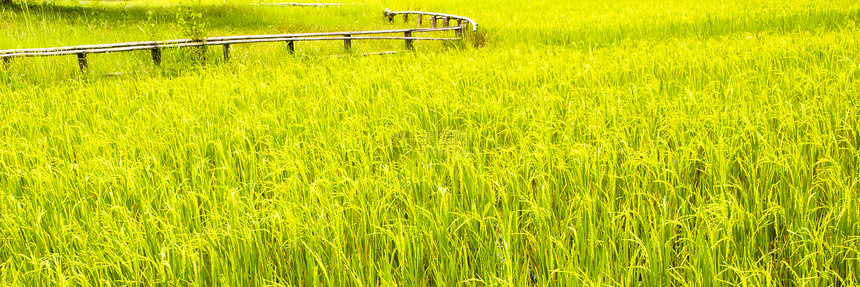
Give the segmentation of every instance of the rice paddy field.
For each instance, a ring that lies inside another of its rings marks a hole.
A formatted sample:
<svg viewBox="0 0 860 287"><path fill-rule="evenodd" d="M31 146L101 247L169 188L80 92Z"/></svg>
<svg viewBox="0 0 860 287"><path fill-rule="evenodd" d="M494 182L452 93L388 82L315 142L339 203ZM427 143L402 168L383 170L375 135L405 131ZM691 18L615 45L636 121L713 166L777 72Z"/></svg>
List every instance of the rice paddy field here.
<svg viewBox="0 0 860 287"><path fill-rule="evenodd" d="M213 36L404 28L416 25L382 18L382 9L431 11L469 16L481 25L464 43L417 42L415 53L404 50L402 41L357 41L348 55L340 42L298 43L292 56L283 43L236 45L230 63L219 59L219 49L210 50L205 64L187 50L169 50L159 68L142 52L92 55L88 73L81 73L74 56L16 59L0 68L0 286L860 286L860 3L846 0L560 1L551 0L407 1L371 0L327 8L266 6L242 1L26 1L0 7L0 50ZM392 50L399 53L381 56L360 55Z"/></svg>

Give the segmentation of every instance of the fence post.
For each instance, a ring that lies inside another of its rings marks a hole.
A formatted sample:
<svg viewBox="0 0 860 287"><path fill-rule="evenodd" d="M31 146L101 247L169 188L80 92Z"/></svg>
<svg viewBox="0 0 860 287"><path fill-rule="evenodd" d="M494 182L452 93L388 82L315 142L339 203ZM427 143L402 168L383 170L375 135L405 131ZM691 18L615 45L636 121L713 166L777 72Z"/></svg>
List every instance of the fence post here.
<svg viewBox="0 0 860 287"><path fill-rule="evenodd" d="M413 40L411 39L405 39L406 49L410 50L414 50ZM412 36L412 31L410 30L404 32L404 37L409 38L413 37Z"/></svg>
<svg viewBox="0 0 860 287"><path fill-rule="evenodd" d="M403 17L404 23L408 22L408 16L410 15L406 14L403 14Z"/></svg>
<svg viewBox="0 0 860 287"><path fill-rule="evenodd" d="M344 40L344 47L346 52L350 52L352 45L351 39L348 39L352 36L348 34L344 34L346 35L343 35L345 39Z"/></svg>
<svg viewBox="0 0 860 287"><path fill-rule="evenodd" d="M449 27L449 19L450 21L449 17L445 16L447 17L443 17L443 27Z"/></svg>
<svg viewBox="0 0 860 287"><path fill-rule="evenodd" d="M458 19L457 22L457 26L460 28L456 31L457 36L462 38L465 34L465 28L463 22L465 22L461 19Z"/></svg>
<svg viewBox="0 0 860 287"><path fill-rule="evenodd" d="M420 28L421 28L423 20L423 15L419 14L415 16L417 16L416 22L417 20L417 27Z"/></svg>
<svg viewBox="0 0 860 287"><path fill-rule="evenodd" d="M433 15L430 19L431 19L431 24L432 28L437 28L437 16Z"/></svg>
<svg viewBox="0 0 860 287"><path fill-rule="evenodd" d="M230 46L229 44L225 44L224 46L223 44L223 52L224 60L225 62L229 62L230 58Z"/></svg>
<svg viewBox="0 0 860 287"><path fill-rule="evenodd" d="M290 54L294 54L295 53L294 42L295 41L287 41L287 46Z"/></svg>
<svg viewBox="0 0 860 287"><path fill-rule="evenodd" d="M157 66L160 66L161 62L161 49L159 48L154 48L150 50L152 58L153 63Z"/></svg>
<svg viewBox="0 0 860 287"><path fill-rule="evenodd" d="M78 53L77 55L79 66L82 72L85 73L88 71L88 67L87 54L85 53Z"/></svg>

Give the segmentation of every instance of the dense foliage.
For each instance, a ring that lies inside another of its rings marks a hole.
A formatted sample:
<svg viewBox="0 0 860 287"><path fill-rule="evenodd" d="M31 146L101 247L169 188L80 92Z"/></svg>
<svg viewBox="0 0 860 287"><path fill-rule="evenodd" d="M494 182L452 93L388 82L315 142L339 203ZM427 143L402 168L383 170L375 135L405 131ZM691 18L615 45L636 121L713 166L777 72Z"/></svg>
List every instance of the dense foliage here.
<svg viewBox="0 0 860 287"><path fill-rule="evenodd" d="M73 57L15 59L0 71L0 285L29 286L45 285L420 286L599 286L860 286L860 76L860 5L853 1L582 1L444 0L431 3L394 1L324 8L252 6L235 3L201 3L172 6L165 2L58 3L0 8L0 49L171 39L190 33L217 35L353 30L414 26L382 19L382 8L426 10L466 15L482 23L482 48L419 42L417 53L403 52L402 42L355 42L355 57L329 57L343 54L341 43L299 43L295 57L280 43L235 46L233 62L219 62L216 49L205 67L180 50L167 53L162 67L153 67L146 53L126 53L92 56L90 74L81 74ZM361 57L357 53L400 50L394 55Z"/></svg>

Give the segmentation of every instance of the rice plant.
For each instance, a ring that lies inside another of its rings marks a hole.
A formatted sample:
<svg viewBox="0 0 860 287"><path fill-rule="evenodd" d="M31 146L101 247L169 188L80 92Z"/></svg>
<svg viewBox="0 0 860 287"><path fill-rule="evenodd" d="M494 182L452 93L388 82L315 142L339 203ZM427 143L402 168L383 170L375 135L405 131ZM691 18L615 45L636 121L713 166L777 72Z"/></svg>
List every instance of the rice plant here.
<svg viewBox="0 0 860 287"><path fill-rule="evenodd" d="M381 9L432 11L466 15L481 23L483 47L419 42L417 52L404 51L402 42L355 42L356 52L345 56L338 43L301 43L292 56L282 42L235 46L231 62L214 59L201 65L180 49L167 52L161 67L153 66L146 54L124 53L92 56L90 73L81 74L73 57L15 59L0 70L0 286L213 286L860 286L860 26L860 4L842 0L812 1L560 1L357 1L359 5L320 8L259 6L257 1L163 1L22 3L0 8L0 50L185 37L192 13L208 36L414 27L415 23L387 22ZM357 54L398 50L397 54L362 57Z"/></svg>

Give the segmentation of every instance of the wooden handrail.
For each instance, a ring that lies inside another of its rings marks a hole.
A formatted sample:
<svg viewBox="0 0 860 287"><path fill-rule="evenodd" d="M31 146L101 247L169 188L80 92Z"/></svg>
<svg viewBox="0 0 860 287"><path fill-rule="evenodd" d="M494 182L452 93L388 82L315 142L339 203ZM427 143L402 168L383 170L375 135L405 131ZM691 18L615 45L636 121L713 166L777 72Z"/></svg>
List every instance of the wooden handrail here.
<svg viewBox="0 0 860 287"><path fill-rule="evenodd" d="M207 46L219 46L236 44L259 43L293 41L317 41L346 40L409 40L448 41L461 40L458 38L439 38L417 37L320 37L298 38L287 37L285 38L275 38L244 40L234 40L207 42L195 42L166 45L140 45L124 47L106 48L78 50L40 52L25 52L10 54L0 55L0 58L25 57L52 56L80 54L92 54L121 52L141 50L147 50L171 48L196 47Z"/></svg>
<svg viewBox="0 0 860 287"><path fill-rule="evenodd" d="M127 47L144 46L172 47L178 45L190 43L211 42L215 42L231 40L257 40L283 38L314 37L351 35L369 35L384 34L403 33L408 31L417 32L430 32L454 30L460 29L458 27L452 27L448 28L426 28L387 30L367 31L339 32L301 33L285 34L255 35L210 37L203 40L183 39L160 41L131 42L96 45L90 45L72 46L48 48L20 49L0 50L0 57L8 57L15 54L26 53L50 52L79 51L97 49L103 49Z"/></svg>
<svg viewBox="0 0 860 287"><path fill-rule="evenodd" d="M283 3L268 3L252 4L250 5L265 6L296 6L317 7L341 6L343 4L337 3L308 3L290 2L287 2Z"/></svg>
<svg viewBox="0 0 860 287"><path fill-rule="evenodd" d="M456 15L440 13L429 12L417 11L392 11L388 9L384 9L384 15L390 19L395 15L407 15L411 14L420 15L425 15L437 17L446 17L452 19L457 19L466 21L472 24L472 28L473 32L477 30L478 23L471 19L467 17Z"/></svg>
<svg viewBox="0 0 860 287"><path fill-rule="evenodd" d="M466 17L437 13L411 11L401 12L393 12L387 9L384 14L390 18L394 15L404 14L406 18L409 14L432 15L433 28L422 28L364 31L330 32L231 36L211 37L200 39L180 39L160 41L131 42L96 45L89 45L43 48L0 50L0 59L5 67L9 64L11 58L20 57L26 57L76 55L81 71L88 71L88 65L87 55L92 54L147 50L151 51L152 60L157 66L162 62L161 50L168 48L193 47L223 46L223 57L229 61L231 45L238 44L274 42L286 42L291 55L295 50L294 43L298 41L344 41L344 49L350 53L353 40L404 40L407 49L414 50L414 41L419 40L442 41L463 40L464 28L461 21L469 21L475 30L478 24ZM456 31L456 38L413 37L413 34L419 32L431 32L452 31ZM435 20L440 17L445 19L444 27L440 28L435 27ZM458 25L454 27L447 27L449 19L458 19ZM367 36L369 35L392 34L401 32L403 36Z"/></svg>

